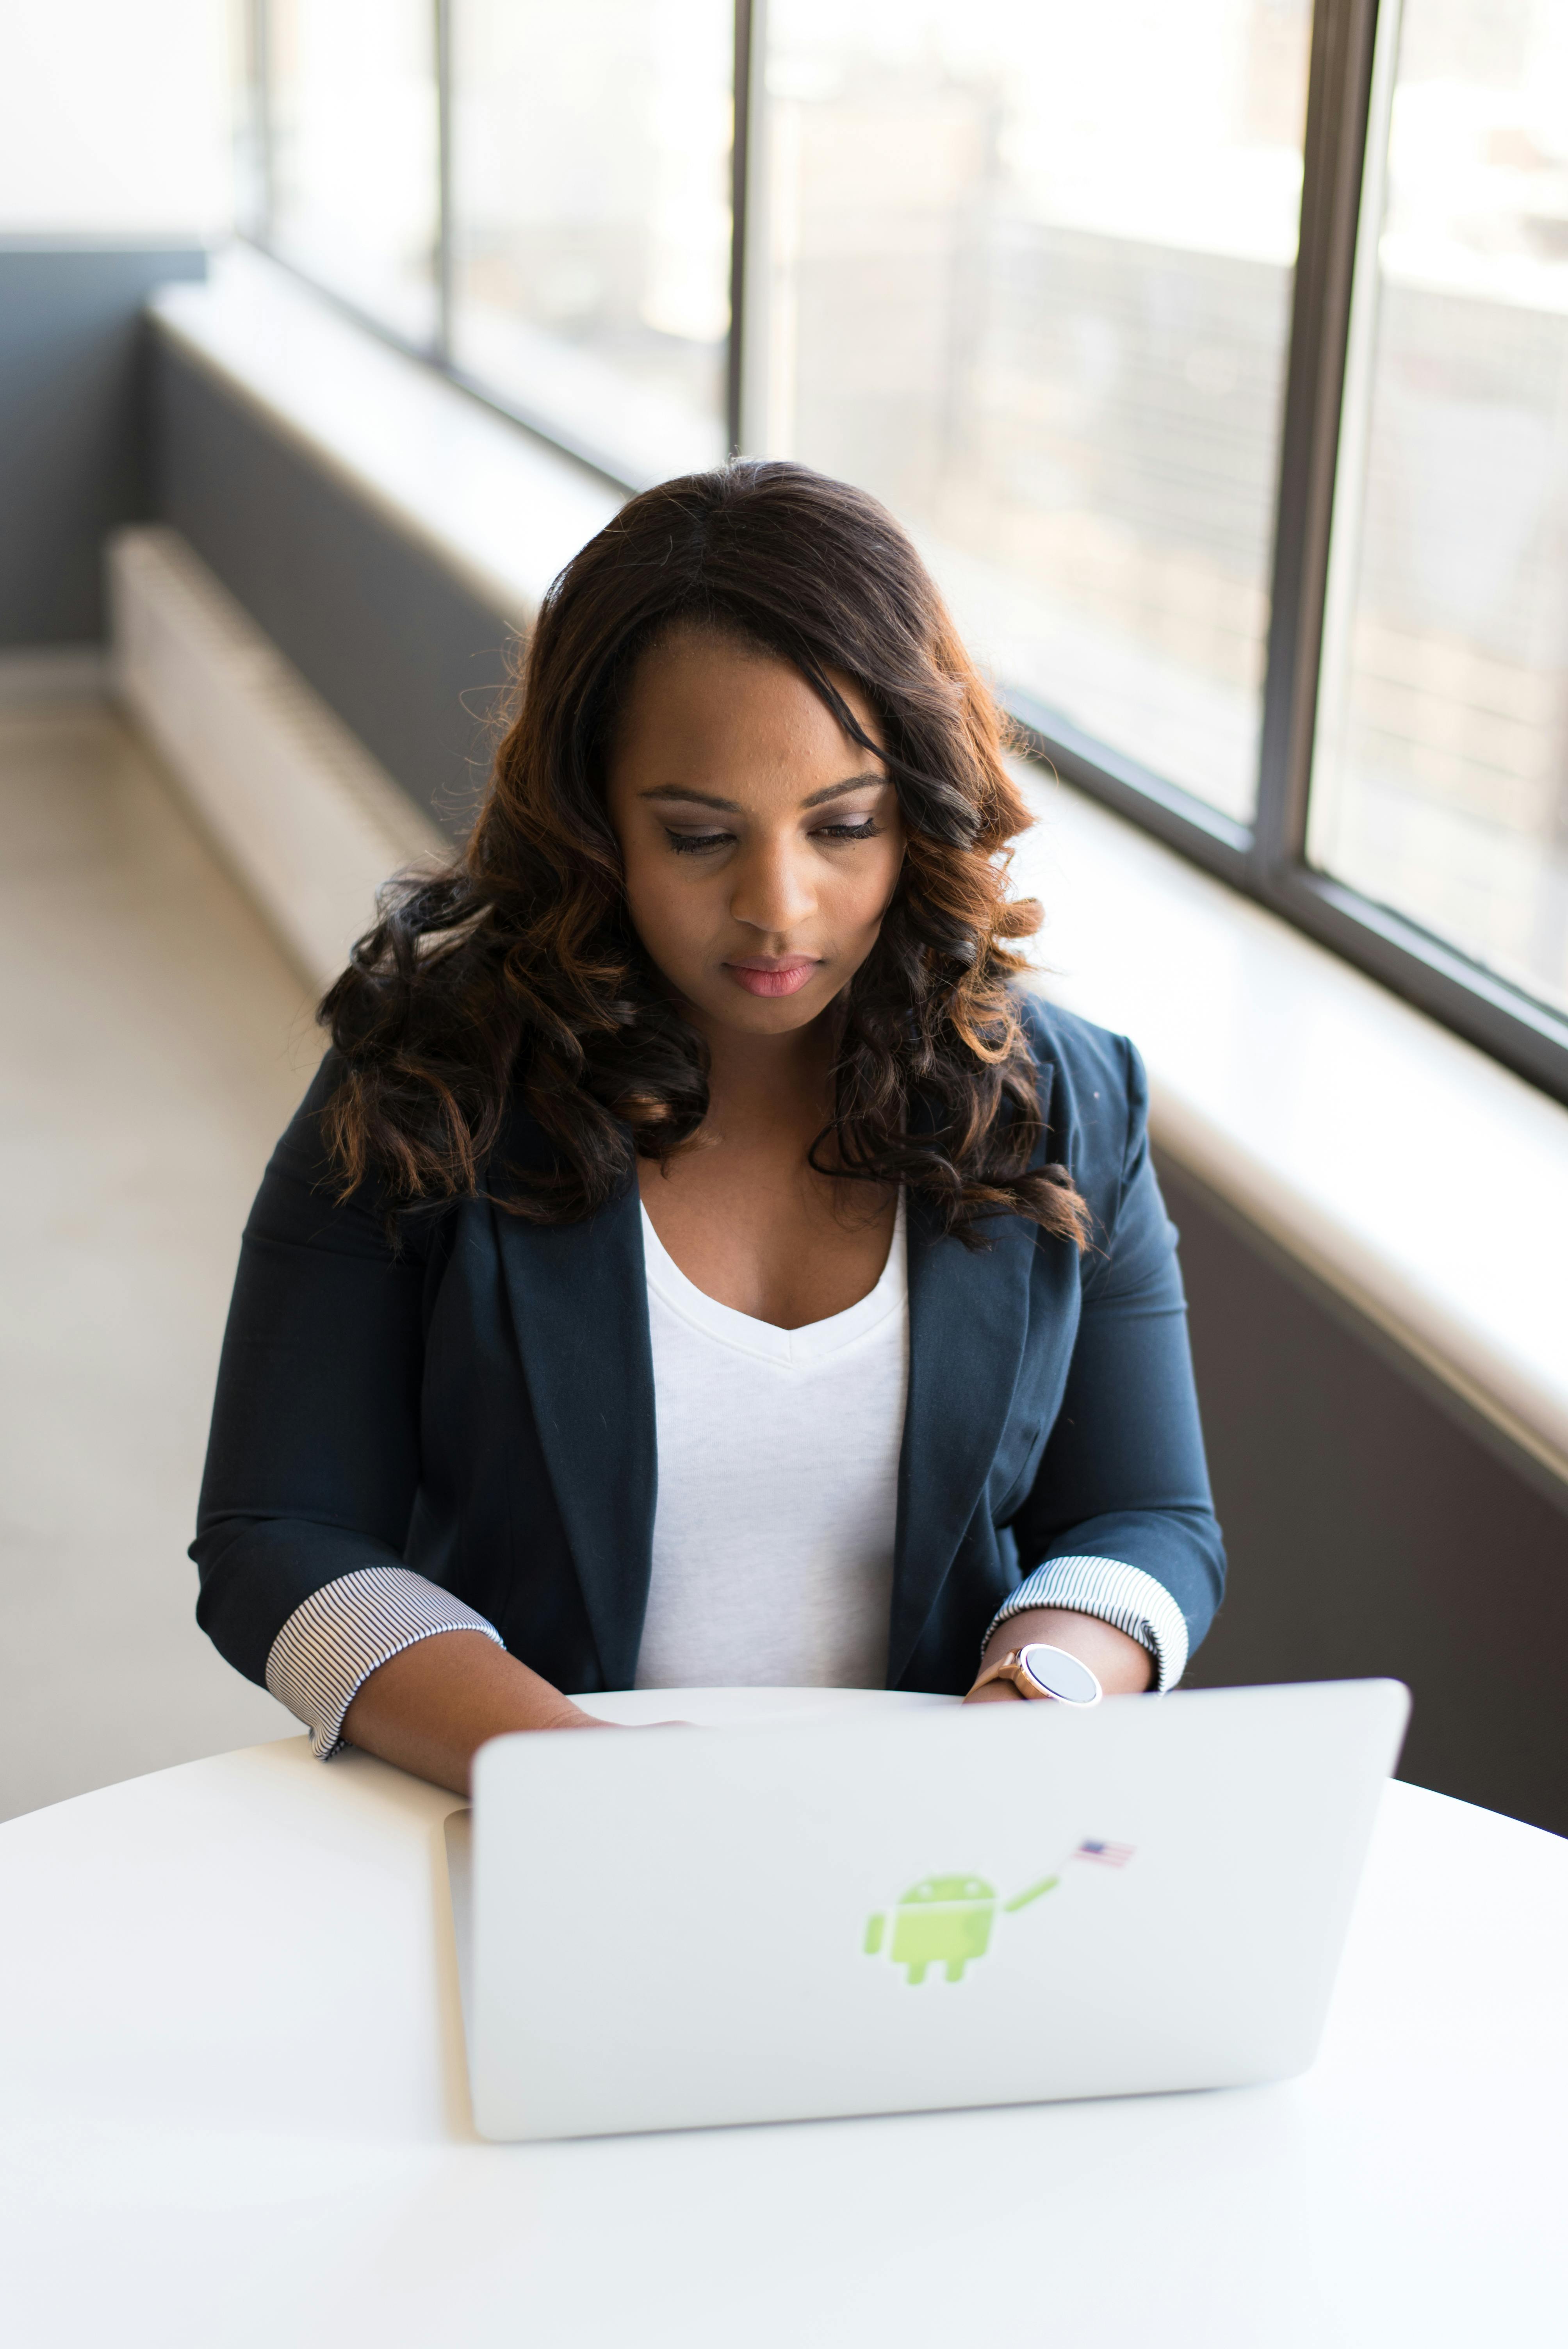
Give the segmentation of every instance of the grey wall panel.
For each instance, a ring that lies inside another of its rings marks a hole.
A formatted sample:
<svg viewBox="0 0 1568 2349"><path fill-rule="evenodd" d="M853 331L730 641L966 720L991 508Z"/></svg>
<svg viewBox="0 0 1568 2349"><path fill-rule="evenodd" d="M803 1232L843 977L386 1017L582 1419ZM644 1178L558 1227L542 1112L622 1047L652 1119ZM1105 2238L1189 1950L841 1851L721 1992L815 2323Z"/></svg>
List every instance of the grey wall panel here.
<svg viewBox="0 0 1568 2349"><path fill-rule="evenodd" d="M1190 1686L1390 1673L1411 1685L1416 1704L1400 1774L1413 1782L1568 1833L1568 1741L1563 1673L1568 1651L1568 1493L1561 1506L1452 1407L1401 1371L1374 1338L1244 1231L1221 1205L1166 1163L1161 1179L1179 1229L1212 1475L1233 1565L1230 1595L1187 1677Z"/></svg>
<svg viewBox="0 0 1568 2349"><path fill-rule="evenodd" d="M108 531L149 512L141 370L146 337L140 314L149 293L160 283L205 275L206 252L191 242L96 246L76 239L0 239L0 646L56 646L97 641L104 633L101 544Z"/></svg>
<svg viewBox="0 0 1568 2349"><path fill-rule="evenodd" d="M505 616L482 605L430 556L166 342L157 343L153 361L153 420L158 512L177 529L418 804L428 810L454 839L466 832L486 767L490 722L506 677L511 633Z"/></svg>

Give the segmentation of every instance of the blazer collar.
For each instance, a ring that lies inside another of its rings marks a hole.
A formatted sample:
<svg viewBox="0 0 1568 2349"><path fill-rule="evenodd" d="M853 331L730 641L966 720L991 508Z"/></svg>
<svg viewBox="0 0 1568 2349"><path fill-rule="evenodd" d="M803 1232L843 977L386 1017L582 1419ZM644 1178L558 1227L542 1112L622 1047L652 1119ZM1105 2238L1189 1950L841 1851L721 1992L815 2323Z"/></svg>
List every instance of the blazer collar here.
<svg viewBox="0 0 1568 2349"><path fill-rule="evenodd" d="M584 1600L606 1689L633 1684L648 1592L656 1486L656 1450L653 1375L638 1188L633 1181L617 1200L587 1220L567 1225L539 1226L492 1206L500 1259L537 1429Z"/></svg>

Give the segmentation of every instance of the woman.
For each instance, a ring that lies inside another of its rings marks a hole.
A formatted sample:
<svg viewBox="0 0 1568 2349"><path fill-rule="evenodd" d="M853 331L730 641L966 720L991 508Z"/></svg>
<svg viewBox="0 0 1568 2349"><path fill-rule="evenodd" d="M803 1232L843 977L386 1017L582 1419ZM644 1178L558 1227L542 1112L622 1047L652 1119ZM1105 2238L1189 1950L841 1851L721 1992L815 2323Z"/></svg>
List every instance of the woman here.
<svg viewBox="0 0 1568 2349"><path fill-rule="evenodd" d="M1068 1699L1172 1685L1219 1601L1223 1558L1207 1486L1173 1243L1147 1153L1143 1074L1130 1045L1017 992L1016 940L1040 916L1006 895L1006 843L1028 820L1001 761L1000 722L911 543L872 499L790 463L739 463L640 495L561 574L532 633L517 711L467 853L449 873L399 885L322 1008L334 1047L271 1163L247 1230L224 1350L197 1540L201 1620L227 1658L292 1707L326 1754L346 1741L461 1792L477 1746L500 1732L598 1725L565 1691L728 1683L882 1683L1013 1702L1052 1688Z"/></svg>

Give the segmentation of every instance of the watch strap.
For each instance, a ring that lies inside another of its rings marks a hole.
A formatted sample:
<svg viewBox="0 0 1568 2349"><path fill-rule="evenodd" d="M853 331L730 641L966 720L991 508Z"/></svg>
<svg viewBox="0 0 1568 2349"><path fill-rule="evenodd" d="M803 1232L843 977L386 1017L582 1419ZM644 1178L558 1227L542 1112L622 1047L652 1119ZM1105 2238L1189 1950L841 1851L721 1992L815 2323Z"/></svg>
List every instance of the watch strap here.
<svg viewBox="0 0 1568 2349"><path fill-rule="evenodd" d="M970 1693L995 1681L1006 1681L1026 1701L1058 1701L1078 1709L1092 1707L1101 1701L1103 1691L1096 1674L1081 1660L1047 1642L1032 1642L1009 1651L981 1673Z"/></svg>

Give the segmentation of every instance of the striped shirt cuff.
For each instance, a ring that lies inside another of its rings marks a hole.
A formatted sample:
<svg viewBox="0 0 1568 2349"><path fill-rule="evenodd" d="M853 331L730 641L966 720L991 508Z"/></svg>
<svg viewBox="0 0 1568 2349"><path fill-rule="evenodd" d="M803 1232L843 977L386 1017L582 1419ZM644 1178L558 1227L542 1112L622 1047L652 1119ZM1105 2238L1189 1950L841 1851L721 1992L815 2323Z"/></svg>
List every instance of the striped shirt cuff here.
<svg viewBox="0 0 1568 2349"><path fill-rule="evenodd" d="M1052 1607L1081 1612L1105 1621L1143 1644L1155 1659L1157 1692L1164 1693L1179 1682L1188 1658L1189 1646L1186 1619L1170 1592L1150 1575L1124 1562L1088 1556L1049 1558L1026 1577L994 1617L982 1644L986 1645L998 1624L1027 1608Z"/></svg>
<svg viewBox="0 0 1568 2349"><path fill-rule="evenodd" d="M480 1630L504 1646L495 1628L481 1615L418 1573L404 1568L368 1568L345 1575L317 1589L291 1613L272 1645L264 1674L269 1691L310 1730L313 1754L326 1760L342 1749L342 1720L366 1679L390 1658L431 1635L454 1630Z"/></svg>

